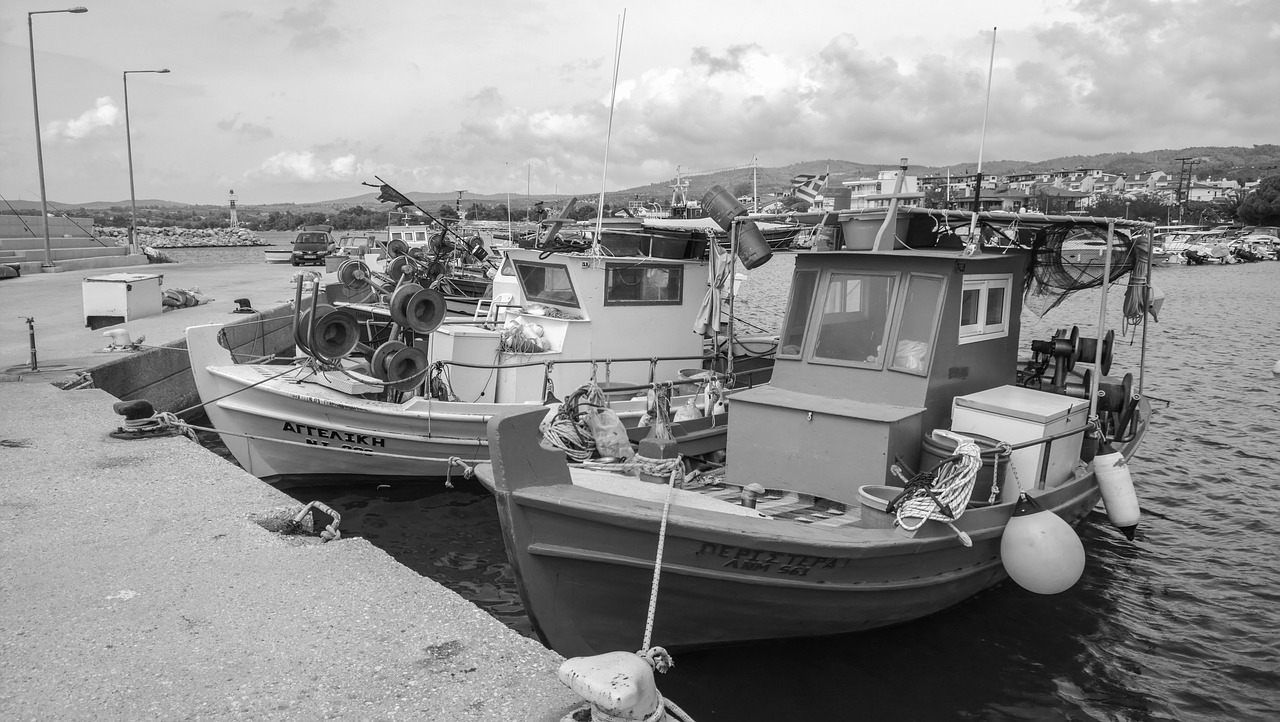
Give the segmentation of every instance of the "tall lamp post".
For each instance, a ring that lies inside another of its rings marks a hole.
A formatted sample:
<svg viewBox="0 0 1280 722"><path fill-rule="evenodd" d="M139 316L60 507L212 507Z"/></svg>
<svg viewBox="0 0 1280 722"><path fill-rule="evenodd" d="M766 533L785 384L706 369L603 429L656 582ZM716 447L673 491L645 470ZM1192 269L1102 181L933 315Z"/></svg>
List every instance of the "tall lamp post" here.
<svg viewBox="0 0 1280 722"><path fill-rule="evenodd" d="M134 179L131 145L131 135L129 117L128 90L127 75L131 73L170 73L169 68L154 70L127 70L122 73L124 92L124 106L126 126L126 135L131 205L131 212L129 232L129 254L137 254L136 235L136 203Z"/></svg>
<svg viewBox="0 0 1280 722"><path fill-rule="evenodd" d="M28 12L28 20L33 106L35 123L38 169L41 200L45 255L41 268L50 269L54 268L52 257L47 207L47 200L43 166L40 119L39 121L35 62L33 26L32 17L36 14L67 13L87 13L87 8L79 6L73 8L58 10L34 11Z"/></svg>

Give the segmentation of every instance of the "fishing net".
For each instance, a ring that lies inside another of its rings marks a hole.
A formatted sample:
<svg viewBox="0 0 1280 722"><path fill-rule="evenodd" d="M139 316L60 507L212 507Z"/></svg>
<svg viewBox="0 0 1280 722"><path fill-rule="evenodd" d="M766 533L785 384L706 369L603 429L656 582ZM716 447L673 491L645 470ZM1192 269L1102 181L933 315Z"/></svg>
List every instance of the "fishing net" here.
<svg viewBox="0 0 1280 722"><path fill-rule="evenodd" d="M1029 266L1024 283L1024 307L1041 317L1076 292L1101 286L1105 271L1106 258L1107 230L1105 226L1066 222L1043 226L1033 234L1029 234L1031 243ZM1110 278L1112 283L1134 270L1138 257L1135 242L1128 232L1116 228L1113 238Z"/></svg>

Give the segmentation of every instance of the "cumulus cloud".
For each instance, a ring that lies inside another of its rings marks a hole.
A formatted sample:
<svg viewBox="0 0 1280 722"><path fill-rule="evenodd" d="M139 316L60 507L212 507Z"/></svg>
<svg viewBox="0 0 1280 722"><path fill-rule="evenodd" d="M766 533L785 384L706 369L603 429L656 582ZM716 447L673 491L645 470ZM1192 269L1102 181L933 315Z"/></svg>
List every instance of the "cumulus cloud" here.
<svg viewBox="0 0 1280 722"><path fill-rule="evenodd" d="M285 8L277 22L278 27L291 34L288 45L291 50L318 52L328 52L342 40L343 34L341 30L329 22L329 16L333 9L333 0L317 0L305 6Z"/></svg>
<svg viewBox="0 0 1280 722"><path fill-rule="evenodd" d="M220 130L236 135L245 140L265 140L274 137L274 132L267 126L260 124L242 121L238 113L231 117L218 120L215 126Z"/></svg>
<svg viewBox="0 0 1280 722"><path fill-rule="evenodd" d="M311 151L282 151L264 160L258 168L248 173L249 177L282 179L290 181L317 182L346 181L355 179L363 172L360 162L352 155L323 158Z"/></svg>
<svg viewBox="0 0 1280 722"><path fill-rule="evenodd" d="M94 108L85 111L77 117L69 120L56 120L49 123L47 127L48 134L53 138L73 142L85 139L105 128L109 128L122 122L123 113L109 96L97 98Z"/></svg>

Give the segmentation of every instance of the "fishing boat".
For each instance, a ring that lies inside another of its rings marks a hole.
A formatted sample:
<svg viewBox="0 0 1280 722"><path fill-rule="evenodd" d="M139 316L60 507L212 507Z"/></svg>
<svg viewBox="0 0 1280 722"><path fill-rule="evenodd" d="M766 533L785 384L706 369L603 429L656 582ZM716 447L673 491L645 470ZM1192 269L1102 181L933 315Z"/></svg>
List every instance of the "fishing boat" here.
<svg viewBox="0 0 1280 722"><path fill-rule="evenodd" d="M699 406L710 420L689 424L688 440L700 449L723 448L723 426L714 425L716 402L733 387L752 384L750 374L733 372L726 361L715 368L704 348L707 338L692 327L699 320L713 341L721 333L721 286L728 288L724 260L606 255L592 247L573 252L507 248L494 279L496 293L471 316L446 320L444 293L413 282L406 269L434 262L399 254L387 265L394 278L384 277L349 261L338 273L341 296L390 290L385 319L375 309L379 304L343 300L313 285L306 294L300 280L295 297L295 338L302 357L288 366L234 363L215 324L186 330L194 381L210 421L240 465L254 475L284 485L355 475L371 479L438 479L462 472L462 465L488 458L487 420L501 416L571 397L588 408L609 407L613 432L635 434L651 407L647 392L657 384L677 388L677 404Z"/></svg>
<svg viewBox="0 0 1280 722"><path fill-rule="evenodd" d="M1150 419L1140 377L1111 370L1114 331L1086 339L1076 328L1038 339L1022 338L1023 308L1042 311L1068 293L1099 286L1104 308L1112 285L1127 273L1126 327L1147 336L1150 225L1118 219L905 208L882 215L881 233L864 234L851 226L874 220L867 213L841 212L845 243L839 250L798 253L771 381L729 396L724 467L675 465L667 475L605 460L570 460L539 433L540 412L518 413L489 421L491 463L478 465L477 475L495 494L505 542L525 609L542 641L565 657L635 649L640 639L672 650L845 633L907 622L946 609L1010 577L1035 592L1052 593L1071 587L1084 567L1084 551L1072 528L1103 499L1114 523L1130 535L1140 516L1125 462L1137 449ZM671 457L658 423L636 455L648 462Z"/></svg>

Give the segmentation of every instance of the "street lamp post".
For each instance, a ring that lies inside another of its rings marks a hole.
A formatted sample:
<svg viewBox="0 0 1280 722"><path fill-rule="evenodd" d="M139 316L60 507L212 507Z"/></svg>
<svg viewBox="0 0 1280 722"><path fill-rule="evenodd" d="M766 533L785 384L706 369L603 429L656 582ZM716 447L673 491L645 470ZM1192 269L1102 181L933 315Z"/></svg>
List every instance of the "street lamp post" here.
<svg viewBox="0 0 1280 722"><path fill-rule="evenodd" d="M129 232L129 254L137 254L136 233L136 201L131 144L131 136L129 114L127 75L131 73L170 73L169 68L154 70L127 70L122 73L124 92L124 111L126 126L126 136L131 206L131 212Z"/></svg>
<svg viewBox="0 0 1280 722"><path fill-rule="evenodd" d="M53 269L51 245L47 207L47 200L43 166L40 122L39 118L35 63L33 26L32 17L36 14L69 13L87 13L87 8L78 6L73 8L58 10L34 11L28 12L28 20L33 106L36 136L37 158L42 214L45 253L42 268L47 269Z"/></svg>

